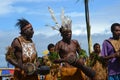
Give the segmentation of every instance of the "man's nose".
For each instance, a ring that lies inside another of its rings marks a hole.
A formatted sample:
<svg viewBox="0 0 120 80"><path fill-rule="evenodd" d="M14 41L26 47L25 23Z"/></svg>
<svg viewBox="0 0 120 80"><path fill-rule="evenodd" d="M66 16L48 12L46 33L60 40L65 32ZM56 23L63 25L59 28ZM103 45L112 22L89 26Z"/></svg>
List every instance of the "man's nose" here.
<svg viewBox="0 0 120 80"><path fill-rule="evenodd" d="M120 29L118 32L119 36L120 34Z"/></svg>
<svg viewBox="0 0 120 80"><path fill-rule="evenodd" d="M70 35L71 35L71 33L67 33Z"/></svg>

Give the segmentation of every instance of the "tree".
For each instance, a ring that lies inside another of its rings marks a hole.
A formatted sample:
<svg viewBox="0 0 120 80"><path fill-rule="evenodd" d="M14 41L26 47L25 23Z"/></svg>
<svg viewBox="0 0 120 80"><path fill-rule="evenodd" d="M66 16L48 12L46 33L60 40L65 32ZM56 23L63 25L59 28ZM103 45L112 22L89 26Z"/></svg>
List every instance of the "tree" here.
<svg viewBox="0 0 120 80"><path fill-rule="evenodd" d="M92 51L92 46L91 33L91 29L89 15L89 4L88 6L89 0L84 0L85 13L86 23L87 35L88 45L88 49L89 55ZM78 1L80 0L76 0Z"/></svg>

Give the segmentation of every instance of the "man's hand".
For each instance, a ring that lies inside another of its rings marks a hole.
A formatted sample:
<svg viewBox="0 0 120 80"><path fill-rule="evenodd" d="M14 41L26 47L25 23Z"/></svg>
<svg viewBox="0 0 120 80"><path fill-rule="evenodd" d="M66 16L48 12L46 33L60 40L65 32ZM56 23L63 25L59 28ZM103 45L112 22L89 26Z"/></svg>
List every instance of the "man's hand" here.
<svg viewBox="0 0 120 80"><path fill-rule="evenodd" d="M28 63L22 66L24 67L22 68L26 74L27 75L31 75L35 72L37 68L36 68L35 64L31 63Z"/></svg>
<svg viewBox="0 0 120 80"><path fill-rule="evenodd" d="M56 63L60 63L65 62L67 61L64 59L57 59L52 62Z"/></svg>
<svg viewBox="0 0 120 80"><path fill-rule="evenodd" d="M115 54L114 56L116 57L120 57L120 50L118 50Z"/></svg>
<svg viewBox="0 0 120 80"><path fill-rule="evenodd" d="M108 56L103 57L104 60L108 60L112 58L120 58L120 50Z"/></svg>
<svg viewBox="0 0 120 80"><path fill-rule="evenodd" d="M59 63L66 62L70 64L74 62L75 62L76 58L76 56L72 55L67 56L66 58L62 59L57 59L52 62L57 63Z"/></svg>
<svg viewBox="0 0 120 80"><path fill-rule="evenodd" d="M25 73L29 73L28 72L27 66L23 64L22 69L22 71L23 69Z"/></svg>

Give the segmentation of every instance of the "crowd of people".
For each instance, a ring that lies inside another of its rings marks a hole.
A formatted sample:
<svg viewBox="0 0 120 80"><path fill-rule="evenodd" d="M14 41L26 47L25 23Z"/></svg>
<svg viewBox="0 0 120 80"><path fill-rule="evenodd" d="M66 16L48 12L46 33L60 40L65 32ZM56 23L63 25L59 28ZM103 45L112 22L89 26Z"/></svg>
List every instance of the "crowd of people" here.
<svg viewBox="0 0 120 80"><path fill-rule="evenodd" d="M103 41L102 48L101 47L99 43L95 43L93 46L93 52L89 55L87 56L86 52L81 47L78 41L74 39L72 39L72 29L71 31L72 24L72 20L69 18L65 16L63 16L63 23L60 25L59 30L60 33L62 38L61 40L54 44L51 41L50 44L49 43L47 47L48 47L49 53L41 58L43 60L39 61L38 58L40 56L38 56L34 43L32 39L34 32L34 30L31 23L27 20L23 18L22 19L18 19L18 21L16 24L20 30L20 36L16 37L8 48L8 50L6 54L6 60L10 63L15 66L13 80L40 80L40 79L36 70L40 70L38 69L41 65L45 65L50 67L50 71L49 73L45 75L44 80L120 80L120 24L118 23L113 23L111 26L111 31L112 35L110 38Z"/></svg>

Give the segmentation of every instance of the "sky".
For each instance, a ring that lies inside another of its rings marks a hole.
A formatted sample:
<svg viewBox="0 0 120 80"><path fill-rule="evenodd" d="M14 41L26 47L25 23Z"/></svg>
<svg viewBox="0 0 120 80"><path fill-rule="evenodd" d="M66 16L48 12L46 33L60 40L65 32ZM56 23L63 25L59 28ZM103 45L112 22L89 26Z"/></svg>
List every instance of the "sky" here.
<svg viewBox="0 0 120 80"><path fill-rule="evenodd" d="M54 43L57 42L50 38L53 36L58 35L59 35L59 32L55 30L54 29L53 31L51 27L47 27L44 25L49 25L54 26L55 24L50 15L49 10L48 12L48 7L51 7L54 11L57 21L61 24L60 18L61 10L64 9L65 13L65 15L70 17L72 20L72 27L73 35L76 36L82 35L86 35L86 28L85 15L84 4L84 0L42 0L0 0L0 39L1 37L0 44L0 50L2 55L0 56L4 57L5 51L5 47L11 44L11 41L17 36L18 36L20 31L19 30L15 25L17 23L17 19L25 18L26 19L31 23L34 29L34 35L33 39L35 40L36 44L40 44L41 45L37 46L38 52L40 52L46 49L47 44L45 43L48 43L53 40ZM91 32L92 36L94 34L110 34L110 27L112 24L113 23L120 22L120 0L89 0L89 12L90 18ZM55 40L59 40L60 38L60 36L58 36Z"/></svg>
<svg viewBox="0 0 120 80"><path fill-rule="evenodd" d="M6 32L13 31L11 32L16 32L16 30L18 30L15 26L17 19L24 18L31 22L34 28L36 36L38 34L44 34L48 36L54 35L54 34L58 32L52 30L52 29L45 26L47 24L54 25L54 23L52 19L48 10L48 7L50 7L53 9L57 19L59 22L60 24L60 15L62 8L65 10L65 15L70 16L72 20L72 24L73 34L78 35L87 33L86 32L85 16L84 9L84 0L79 0L79 2L76 1L78 0L0 0L0 36L2 36L6 34ZM120 21L119 11L120 5L120 0L89 0L89 4L90 20L91 29L92 34L95 33L100 33L104 32L109 31L109 27L110 27L112 23ZM49 34L47 33L50 32Z"/></svg>

